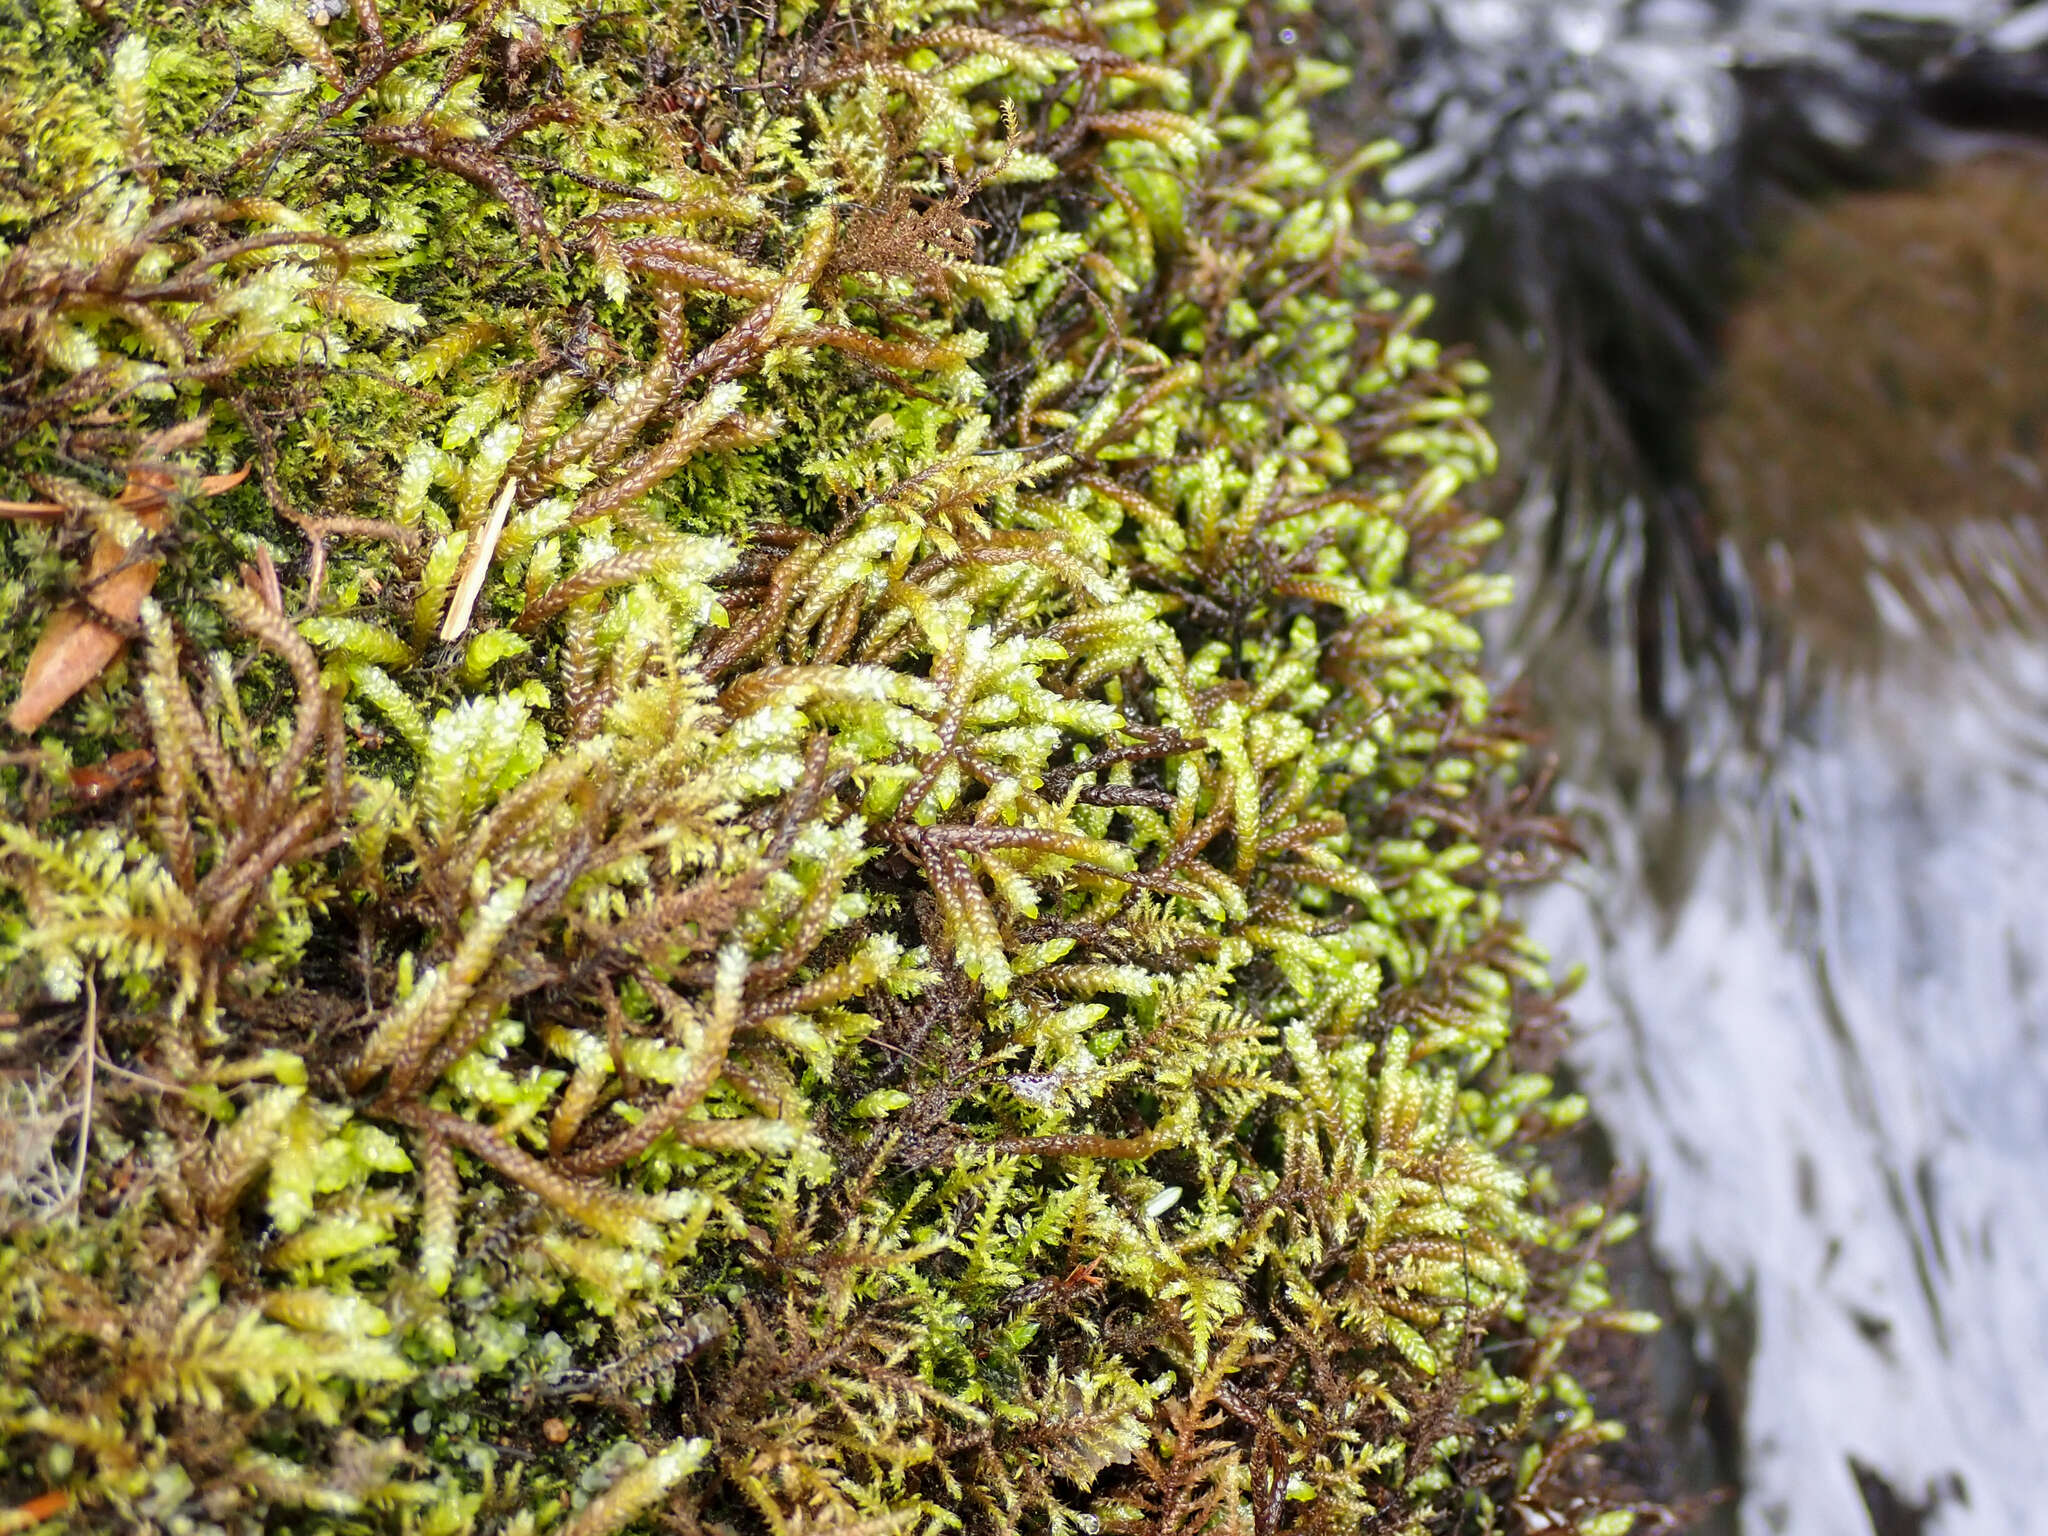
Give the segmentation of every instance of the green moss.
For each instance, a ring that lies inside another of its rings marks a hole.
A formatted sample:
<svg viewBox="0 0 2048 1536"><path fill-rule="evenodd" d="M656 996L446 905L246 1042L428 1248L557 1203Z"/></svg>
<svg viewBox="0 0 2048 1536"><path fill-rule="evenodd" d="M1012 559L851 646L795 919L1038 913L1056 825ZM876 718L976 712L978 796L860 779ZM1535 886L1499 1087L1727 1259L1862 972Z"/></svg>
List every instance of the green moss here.
<svg viewBox="0 0 2048 1536"><path fill-rule="evenodd" d="M0 31L0 303L8 498L69 509L0 533L4 674L18 678L97 547L164 561L129 653L0 767L0 1011L25 1069L10 1080L0 1418L18 1519L187 1530L611 1531L662 1518L675 1530L1398 1531L1540 1522L1621 1532L1585 1453L1612 1435L1561 1363L1576 1330L1646 1321L1612 1309L1596 1254L1626 1219L1554 1200L1532 1144L1583 1107L1513 1063L1517 1031L1546 1007L1541 959L1503 916L1500 887L1547 854L1511 790L1522 748L1489 704L1468 619L1502 593L1475 565L1493 530L1458 498L1492 463L1470 368L1447 370L1375 260L1371 166L1320 161L1303 107L1337 78L1276 41L1276 14L1199 0L975 11L955 6L453 10L363 0L322 30L284 0L242 8L44 9ZM115 495L157 485L164 531Z"/></svg>

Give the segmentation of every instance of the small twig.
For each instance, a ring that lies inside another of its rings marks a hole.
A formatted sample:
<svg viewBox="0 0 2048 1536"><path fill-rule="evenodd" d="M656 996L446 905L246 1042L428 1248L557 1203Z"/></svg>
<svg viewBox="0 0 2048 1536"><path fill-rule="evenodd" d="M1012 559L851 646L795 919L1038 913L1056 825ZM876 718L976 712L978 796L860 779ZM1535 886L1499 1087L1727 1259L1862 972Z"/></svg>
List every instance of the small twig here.
<svg viewBox="0 0 2048 1536"><path fill-rule="evenodd" d="M68 509L60 503L45 501L29 502L0 500L0 518L51 521L61 520Z"/></svg>
<svg viewBox="0 0 2048 1536"><path fill-rule="evenodd" d="M193 1096L186 1088L119 1065L107 1057L98 1057L98 1067L155 1093L178 1096L190 1100Z"/></svg>
<svg viewBox="0 0 2048 1536"><path fill-rule="evenodd" d="M78 1126L69 1187L53 1208L53 1215L75 1211L82 1203L92 1132L98 1050L96 985L93 974L89 969L84 978L86 1005L84 1031L79 1052L83 1077L82 1095L77 1108Z"/></svg>
<svg viewBox="0 0 2048 1536"><path fill-rule="evenodd" d="M453 642L466 631L491 564L518 486L517 477L509 477L498 496L470 554L439 635L442 642Z"/></svg>

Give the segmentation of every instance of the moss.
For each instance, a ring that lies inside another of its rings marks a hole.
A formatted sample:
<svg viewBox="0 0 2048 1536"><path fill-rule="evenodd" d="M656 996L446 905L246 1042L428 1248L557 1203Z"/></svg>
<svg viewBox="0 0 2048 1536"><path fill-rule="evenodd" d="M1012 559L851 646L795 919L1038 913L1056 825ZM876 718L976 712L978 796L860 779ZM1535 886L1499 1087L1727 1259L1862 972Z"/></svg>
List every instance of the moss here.
<svg viewBox="0 0 2048 1536"><path fill-rule="evenodd" d="M1971 573L2023 567L2024 556L2003 551L2048 504L2039 424L2048 418L2048 384L2028 362L2048 339L2048 285L2036 270L2003 255L2048 240L2047 176L2033 157L1996 155L1958 164L1920 186L1847 197L1788 229L1727 329L1725 375L1701 427L1702 476L1713 512L1756 572L1774 622L1831 664L1865 668L1877 664L1889 633L1948 636L1957 644L1976 629L1997 633L2024 621L2039 599ZM1875 311L1889 317L1881 330L1858 323ZM1830 402L1822 413L1795 408L1809 398Z"/></svg>
<svg viewBox="0 0 2048 1536"><path fill-rule="evenodd" d="M1540 957L1502 914L1502 889L1549 864L1556 838L1515 785L1524 750L1479 677L1472 615L1502 595L1476 564L1493 531L1459 496L1492 463L1471 366L1446 367L1380 266L1372 149L1337 167L1319 161L1304 106L1340 77L1282 44L1283 11L1132 0L1077 7L469 8L360 0L319 27L283 0L243 8L47 6L0 31L6 475L4 672L38 674L48 625L97 626L127 647L0 767L0 1008L12 1050L1 1391L12 1526L329 1531L1078 1531L1628 1528L1587 1453L1612 1435L1563 1365L1575 1331L1648 1324L1612 1306L1597 1255L1628 1218L1554 1198L1535 1143L1584 1109L1515 1060L1550 1005ZM108 565L162 562L130 618L110 611Z"/></svg>

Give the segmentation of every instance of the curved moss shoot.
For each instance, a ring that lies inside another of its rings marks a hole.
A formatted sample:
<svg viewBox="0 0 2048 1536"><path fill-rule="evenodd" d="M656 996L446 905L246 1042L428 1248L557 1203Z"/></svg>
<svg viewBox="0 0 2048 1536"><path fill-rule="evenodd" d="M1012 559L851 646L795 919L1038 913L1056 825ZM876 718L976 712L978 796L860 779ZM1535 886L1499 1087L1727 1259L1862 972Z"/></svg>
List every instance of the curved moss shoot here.
<svg viewBox="0 0 2048 1536"><path fill-rule="evenodd" d="M1540 957L1502 914L1502 888L1545 871L1557 840L1515 785L1523 749L1482 683L1471 616L1503 595L1476 564L1494 529L1459 498L1492 464L1471 366L1446 366L1384 271L1372 149L1326 164L1305 110L1342 75L1278 41L1281 11L1199 0L1030 7L428 3L50 4L0 26L0 433L6 437L0 659L16 726L0 771L0 1018L10 1057L0 1190L0 1496L6 1528L347 1532L1310 1532L1553 1529L1617 1536L1634 1520L1588 1452L1613 1436L1565 1367L1575 1333L1650 1323L1613 1307L1597 1254L1628 1218L1555 1198L1534 1144L1583 1108L1514 1060L1548 1004Z"/></svg>

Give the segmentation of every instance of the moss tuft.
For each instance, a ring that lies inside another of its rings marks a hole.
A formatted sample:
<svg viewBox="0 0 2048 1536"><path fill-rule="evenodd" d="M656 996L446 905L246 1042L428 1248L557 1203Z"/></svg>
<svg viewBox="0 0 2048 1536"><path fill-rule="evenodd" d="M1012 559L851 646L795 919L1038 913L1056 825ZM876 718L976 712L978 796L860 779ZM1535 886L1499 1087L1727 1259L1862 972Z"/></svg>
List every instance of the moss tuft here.
<svg viewBox="0 0 2048 1536"><path fill-rule="evenodd" d="M192 1531L685 1532L1626 1530L1585 1456L1612 1435L1561 1363L1575 1330L1646 1325L1611 1305L1596 1252L1627 1219L1555 1199L1533 1144L1583 1107L1515 1064L1515 1041L1548 1006L1541 959L1502 914L1502 887L1546 868L1557 841L1514 785L1523 750L1477 674L1472 615L1502 595L1475 563L1494 530L1459 498L1492 464L1471 366L1445 367L1376 255L1375 147L1338 166L1319 160L1305 106L1342 77L1280 42L1281 12L1199 0L984 9L920 0L863 8L429 3L47 5L0 28L0 433L6 445L0 672L64 696L0 768L0 1020L12 1058L0 1191L4 1522Z"/></svg>

